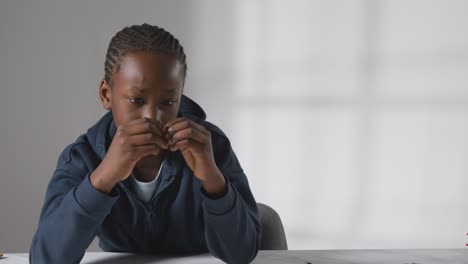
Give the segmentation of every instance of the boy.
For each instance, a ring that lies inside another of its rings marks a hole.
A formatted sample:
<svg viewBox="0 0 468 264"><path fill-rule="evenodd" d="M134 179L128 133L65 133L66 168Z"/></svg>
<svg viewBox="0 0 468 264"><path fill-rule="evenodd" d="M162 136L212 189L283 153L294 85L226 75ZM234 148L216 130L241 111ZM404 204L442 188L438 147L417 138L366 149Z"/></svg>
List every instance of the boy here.
<svg viewBox="0 0 468 264"><path fill-rule="evenodd" d="M112 38L106 56L104 79L100 83L99 94L103 107L109 111L91 128L63 151L48 187L36 234L31 242L30 263L79 263L88 247L96 235L100 237L100 247L105 251L152 253L197 253L208 252L228 263L248 263L254 259L258 251L261 230L256 202L250 191L247 179L226 137L220 129L205 120L206 115L196 103L182 94L187 68L183 48L170 33L159 27L143 24L125 28Z"/></svg>

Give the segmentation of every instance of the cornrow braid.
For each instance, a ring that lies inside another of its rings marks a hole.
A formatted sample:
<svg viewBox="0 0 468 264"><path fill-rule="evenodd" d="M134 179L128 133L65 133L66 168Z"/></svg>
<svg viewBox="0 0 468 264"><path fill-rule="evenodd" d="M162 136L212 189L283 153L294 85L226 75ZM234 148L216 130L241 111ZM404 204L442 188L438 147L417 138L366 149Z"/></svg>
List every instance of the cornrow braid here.
<svg viewBox="0 0 468 264"><path fill-rule="evenodd" d="M117 33L111 40L107 49L105 65L105 80L108 84L112 85L112 75L119 70L120 64L123 57L130 52L142 51L161 52L173 55L183 66L182 73L185 78L187 71L186 56L182 47L177 39L172 34L160 27L151 25L145 23L145 24L126 27Z"/></svg>

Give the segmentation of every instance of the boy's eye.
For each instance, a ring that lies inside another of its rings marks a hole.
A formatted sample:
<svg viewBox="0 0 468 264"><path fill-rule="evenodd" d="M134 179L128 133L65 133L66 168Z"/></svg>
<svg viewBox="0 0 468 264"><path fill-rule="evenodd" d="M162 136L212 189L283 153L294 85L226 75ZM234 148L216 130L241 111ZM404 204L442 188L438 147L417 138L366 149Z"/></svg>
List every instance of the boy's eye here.
<svg viewBox="0 0 468 264"><path fill-rule="evenodd" d="M131 103L138 104L143 104L144 102L142 98L129 98L129 100Z"/></svg>
<svg viewBox="0 0 468 264"><path fill-rule="evenodd" d="M176 102L177 101L172 99L170 100L163 100L162 99L161 104L169 106L175 104Z"/></svg>

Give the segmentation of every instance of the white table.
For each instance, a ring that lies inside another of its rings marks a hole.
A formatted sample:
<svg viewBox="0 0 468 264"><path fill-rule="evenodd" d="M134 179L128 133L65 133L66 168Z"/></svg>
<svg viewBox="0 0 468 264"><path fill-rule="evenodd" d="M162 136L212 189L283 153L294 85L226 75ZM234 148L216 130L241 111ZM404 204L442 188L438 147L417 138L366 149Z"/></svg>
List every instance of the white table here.
<svg viewBox="0 0 468 264"><path fill-rule="evenodd" d="M468 263L468 249L398 249L390 250L386 249L380 250L301 250L279 251L260 251L257 257L252 263L257 264L273 264L277 263L294 264L308 264L306 263L321 264L354 263L393 263L402 264L406 263L429 264L433 263L441 264L448 263L453 264L460 263ZM182 263L193 264L215 264L224 263L208 254L189 256L150 256L122 253L87 252L81 263L92 264L122 264L126 263L139 264L149 264L153 263L170 264ZM0 264L17 264L28 263L28 254L5 254L5 258L0 258Z"/></svg>

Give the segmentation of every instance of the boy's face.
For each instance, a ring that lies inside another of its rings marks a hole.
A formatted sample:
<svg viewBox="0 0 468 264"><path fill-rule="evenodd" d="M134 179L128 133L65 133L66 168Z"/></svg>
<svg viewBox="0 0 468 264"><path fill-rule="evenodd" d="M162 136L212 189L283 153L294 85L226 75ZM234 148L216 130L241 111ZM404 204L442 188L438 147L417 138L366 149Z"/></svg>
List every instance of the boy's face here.
<svg viewBox="0 0 468 264"><path fill-rule="evenodd" d="M127 53L122 59L119 70L113 75L111 88L105 81L101 81L99 92L102 103L105 109L112 110L115 123L117 127L130 121L136 119L146 117L150 119L154 122L160 122L164 124L171 120L176 118L180 103L184 78L182 74L182 65L172 56L159 52L149 52L141 51L139 52Z"/></svg>

